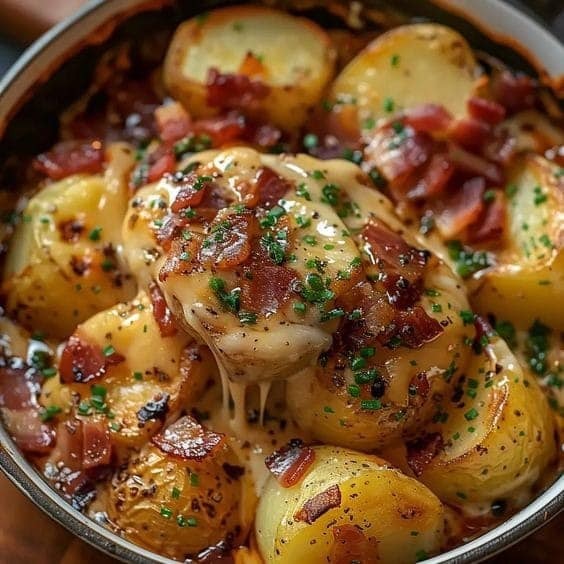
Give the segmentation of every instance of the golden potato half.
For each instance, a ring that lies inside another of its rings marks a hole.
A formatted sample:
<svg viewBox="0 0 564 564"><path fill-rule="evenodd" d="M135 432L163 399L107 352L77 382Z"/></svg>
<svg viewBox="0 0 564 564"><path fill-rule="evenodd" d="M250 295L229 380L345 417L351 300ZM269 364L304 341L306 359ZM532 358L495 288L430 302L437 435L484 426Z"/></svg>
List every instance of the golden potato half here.
<svg viewBox="0 0 564 564"><path fill-rule="evenodd" d="M422 559L439 549L443 540L444 509L439 500L423 485L393 468L380 458L336 447L322 446L313 448L315 460L299 483L291 487L283 488L273 476L269 479L259 501L255 525L256 538L263 557L267 563L293 564L297 562L316 564L354 560L370 563L407 563Z"/></svg>
<svg viewBox="0 0 564 564"><path fill-rule="evenodd" d="M259 86L260 94L252 100L243 101L245 113L274 124L285 130L292 130L302 125L310 109L319 101L326 86L333 74L335 55L328 35L313 22L278 11L262 7L241 6L220 9L187 21L178 28L169 48L164 67L165 84L172 96L183 104L190 114L197 118L215 115L219 108L208 105L207 84L210 70L214 69L223 74L244 75Z"/></svg>
<svg viewBox="0 0 564 564"><path fill-rule="evenodd" d="M410 463L419 479L444 501L474 513L487 514L493 502L500 502L513 509L526 504L531 496L531 489L556 455L553 417L546 399L533 376L524 371L504 341L497 337L492 337L483 354L474 356L462 379L458 380L459 395L442 407L447 416L434 428L440 439L432 448L427 440L427 446L419 445L411 449ZM425 449L432 460L425 464Z"/></svg>
<svg viewBox="0 0 564 564"><path fill-rule="evenodd" d="M133 164L132 152L128 145L119 143L109 147L107 157L108 164L104 175L75 175L47 186L30 200L23 214L23 221L17 228L11 243L6 261L2 291L6 296L7 312L30 330L45 332L54 338L64 338L72 333L77 324L98 312L119 302L133 297L135 285L122 266L119 253L121 223L126 211L128 197L127 176Z"/></svg>
<svg viewBox="0 0 564 564"><path fill-rule="evenodd" d="M435 23L423 23L398 27L378 37L348 64L333 83L330 95L334 113L348 123L356 123L359 128L362 122L389 116L394 111L431 103L442 105L456 117L466 116L466 102L474 91L477 75L477 64L471 49L463 37L450 28ZM351 113L357 118L351 120Z"/></svg>
<svg viewBox="0 0 564 564"><path fill-rule="evenodd" d="M490 269L478 273L469 284L470 299L476 310L485 313L493 313L498 319L512 321L519 329L527 329L535 318L558 330L564 330L564 317L558 305L564 303L564 177L559 175L559 169L542 157L530 155L523 157L510 174L507 186L508 203L507 212L508 229L506 247L497 257L497 265Z"/></svg>

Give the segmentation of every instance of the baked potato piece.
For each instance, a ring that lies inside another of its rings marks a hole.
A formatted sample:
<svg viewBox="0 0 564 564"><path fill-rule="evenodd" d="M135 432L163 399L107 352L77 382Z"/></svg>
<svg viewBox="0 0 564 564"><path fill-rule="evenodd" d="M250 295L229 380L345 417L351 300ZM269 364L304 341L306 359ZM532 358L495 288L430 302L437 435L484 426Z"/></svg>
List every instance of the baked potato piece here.
<svg viewBox="0 0 564 564"><path fill-rule="evenodd" d="M261 553L267 563L324 562L402 563L415 562L438 550L443 542L444 508L434 494L417 481L403 474L380 458L336 447L322 446L312 448L314 459L301 480L295 485L284 487L274 477L270 477L260 498L255 521L255 533Z"/></svg>
<svg viewBox="0 0 564 564"><path fill-rule="evenodd" d="M504 249L496 257L497 264L491 268L477 273L469 283L470 300L477 311L494 314L497 318L513 322L518 328L526 330L535 318L558 330L564 330L564 318L558 305L564 303L564 178L559 173L560 169L541 157L530 155L522 158L510 174L507 189L509 202L507 208L507 234Z"/></svg>
<svg viewBox="0 0 564 564"><path fill-rule="evenodd" d="M333 75L335 56L329 36L313 22L265 7L238 6L215 10L187 21L178 28L169 47L164 66L164 82L170 94L182 103L191 115L197 118L215 115L222 109L240 109L246 114L289 131L299 128L306 120L309 110L318 103L325 88ZM229 89L221 89L222 75L228 75Z"/></svg>
<svg viewBox="0 0 564 564"><path fill-rule="evenodd" d="M128 197L127 177L133 164L132 151L128 145L119 143L108 147L106 172L102 175L74 175L47 186L30 200L23 214L23 220L14 233L6 260L2 290L6 297L7 313L31 330L43 332L55 338L66 338L79 323L98 312L116 303L133 297L135 285L121 264L119 251L121 222L125 214Z"/></svg>
<svg viewBox="0 0 564 564"><path fill-rule="evenodd" d="M408 460L417 477L445 502L459 507L473 514L488 514L496 502L511 510L521 507L530 500L532 489L547 467L556 457L553 417L547 401L533 376L523 369L504 341L496 336L490 335L488 344L482 353L474 355L464 375L457 380L457 389L451 401L443 405L445 417L430 430L430 434L409 446Z"/></svg>
<svg viewBox="0 0 564 564"><path fill-rule="evenodd" d="M474 92L478 70L477 64L472 51L465 39L453 29L434 23L420 23L398 27L383 34L372 42L346 66L333 83L329 97L336 122L341 124L341 130L357 137L363 123L390 116L394 111L432 103L441 105L455 117L466 116L466 102Z"/></svg>
<svg viewBox="0 0 564 564"><path fill-rule="evenodd" d="M126 469L117 473L110 487L108 513L111 520L122 532L126 538L161 555L182 560L224 540L236 547L246 536L251 523L255 500L252 485L237 457L228 445L224 436L204 428L191 417L184 416L158 435L133 458Z"/></svg>
<svg viewBox="0 0 564 564"><path fill-rule="evenodd" d="M109 428L111 441L120 459L123 449L141 446L162 427L163 423L174 419L180 412L196 400L216 373L216 367L208 350L195 344L189 335L175 329L170 319L170 312L163 312L159 297L141 292L131 302L119 304L96 315L78 326L61 353L58 377L47 380L42 389L41 403L46 407L72 408L73 415L103 422Z"/></svg>

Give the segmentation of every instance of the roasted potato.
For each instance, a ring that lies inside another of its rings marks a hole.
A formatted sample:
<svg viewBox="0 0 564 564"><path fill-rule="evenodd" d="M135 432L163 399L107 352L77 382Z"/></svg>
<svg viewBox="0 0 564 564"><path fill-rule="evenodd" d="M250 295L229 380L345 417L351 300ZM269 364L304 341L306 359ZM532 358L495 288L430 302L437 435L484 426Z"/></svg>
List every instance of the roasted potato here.
<svg viewBox="0 0 564 564"><path fill-rule="evenodd" d="M177 30L169 48L164 65L164 82L171 95L182 103L191 115L197 118L215 115L220 109L209 96L208 83L211 72L238 75L249 80L251 84L238 93L232 88L219 100L226 110L231 106L242 110L248 115L274 124L285 130L297 129L304 123L309 111L319 100L334 71L335 54L328 35L313 22L265 7L238 6L215 10L185 22ZM291 45L291 57L287 51Z"/></svg>
<svg viewBox="0 0 564 564"><path fill-rule="evenodd" d="M490 342L482 353L474 355L465 373L457 382L457 391L451 401L443 405L444 419L428 430L430 434L411 445L409 461L418 478L445 502L462 508L473 514L487 514L497 501L509 509L518 508L529 501L533 487L556 454L553 417L546 399L533 376L522 368L503 340L495 336L490 336Z"/></svg>
<svg viewBox="0 0 564 564"><path fill-rule="evenodd" d="M558 305L564 303L564 178L557 173L559 169L540 156L524 156L510 174L507 189L509 203L507 209L507 233L504 249L496 255L496 266L480 272L469 283L470 300L477 311L494 314L497 318L512 321L519 329L527 329L535 318L558 330L564 330L564 318Z"/></svg>
<svg viewBox="0 0 564 564"><path fill-rule="evenodd" d="M59 364L59 376L48 380L43 387L41 401L45 407L56 406L68 411L73 406L73 415L104 421L110 429L112 445L120 456L124 448L140 447L161 428L165 420L172 420L197 399L210 381L214 380L216 368L209 351L195 344L189 336L180 331L163 336L154 312L155 307L145 292L141 292L133 301L117 305L96 315L78 326L71 339L62 352ZM90 375L83 367L98 366L95 359L99 356L110 361L101 364L100 375Z"/></svg>
<svg viewBox="0 0 564 564"><path fill-rule="evenodd" d="M2 290L6 297L7 312L25 326L35 331L42 331L55 338L66 338L79 323L101 310L133 297L135 284L121 265L119 250L121 239L119 231L127 207L128 191L126 178L134 162L129 146L121 143L110 146L107 157L108 165L104 175L75 175L45 187L30 200L23 214L23 221L16 229L6 260Z"/></svg>
<svg viewBox="0 0 564 564"><path fill-rule="evenodd" d="M237 457L228 445L225 437L204 428L191 417L184 416L158 435L136 456L132 457L126 470L117 473L110 487L109 517L129 540L165 556L182 560L226 539L235 546L245 538L251 523L255 500L252 485Z"/></svg>
<svg viewBox="0 0 564 564"><path fill-rule="evenodd" d="M255 521L255 533L261 553L267 563L288 563L303 562L314 563L359 561L365 563L410 563L438 550L443 542L444 508L436 497L426 487L395 469L378 457L336 447L323 446L313 448L314 460L298 484L284 488L273 476L269 479L260 498Z"/></svg>
<svg viewBox="0 0 564 564"><path fill-rule="evenodd" d="M383 34L372 42L348 64L332 84L330 98L337 123L342 122L340 129L352 135L360 132L362 123L390 116L393 112L428 103L440 104L456 117L466 116L466 102L474 92L478 72L477 64L471 49L463 37L450 28L435 23L422 23L398 27Z"/></svg>

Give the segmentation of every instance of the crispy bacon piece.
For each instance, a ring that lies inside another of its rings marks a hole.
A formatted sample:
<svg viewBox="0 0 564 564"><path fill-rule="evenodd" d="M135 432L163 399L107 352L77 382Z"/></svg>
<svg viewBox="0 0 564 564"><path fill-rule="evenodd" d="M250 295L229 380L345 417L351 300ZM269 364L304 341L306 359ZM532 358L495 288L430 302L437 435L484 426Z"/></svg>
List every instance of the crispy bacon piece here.
<svg viewBox="0 0 564 564"><path fill-rule="evenodd" d="M500 241L505 231L507 218L506 213L506 201L503 192L499 191L495 191L495 199L486 205L482 213L475 223L469 227L467 238L469 242L473 242Z"/></svg>
<svg viewBox="0 0 564 564"><path fill-rule="evenodd" d="M439 132L447 130L453 119L452 115L441 105L430 103L406 109L403 115L403 120L405 124L410 126L415 130L421 132Z"/></svg>
<svg viewBox="0 0 564 564"><path fill-rule="evenodd" d="M79 240L81 235L84 231L85 227L83 222L77 219L73 219L61 223L59 226L59 230L63 239L70 243L75 243Z"/></svg>
<svg viewBox="0 0 564 564"><path fill-rule="evenodd" d="M156 283L152 283L149 287L149 293L153 309L153 315L159 327L161 337L165 338L174 336L178 331L173 315L167 304L165 299L159 287Z"/></svg>
<svg viewBox="0 0 564 564"><path fill-rule="evenodd" d="M265 208L270 208L277 204L280 199L283 198L292 187L291 183L286 179L281 177L268 167L262 167L258 172L256 179L256 186L259 196L259 205Z"/></svg>
<svg viewBox="0 0 564 564"><path fill-rule="evenodd" d="M407 198L411 200L424 200L436 196L444 191L455 170L454 166L446 154L441 152L433 155L423 175L407 193Z"/></svg>
<svg viewBox="0 0 564 564"><path fill-rule="evenodd" d="M466 117L455 121L453 123L449 130L449 138L464 148L472 151L479 150L491 136L491 128L488 123L472 117Z"/></svg>
<svg viewBox="0 0 564 564"><path fill-rule="evenodd" d="M418 349L426 343L431 342L443 332L443 328L437 320L428 316L424 309L419 306L416 306L406 311L397 311L393 319L392 323L385 327L384 331L379 334L377 338L381 344L394 348L397 346L403 346L414 349Z"/></svg>
<svg viewBox="0 0 564 564"><path fill-rule="evenodd" d="M168 180L180 189L177 195L171 206L172 213L178 213L189 207L196 207L202 203L207 189L213 181L208 179L203 180L194 172L184 174L180 172L170 176Z"/></svg>
<svg viewBox="0 0 564 564"><path fill-rule="evenodd" d="M109 430L106 423L102 421L84 420L82 423L82 468L86 470L110 464L111 456L111 446Z"/></svg>
<svg viewBox="0 0 564 564"><path fill-rule="evenodd" d="M15 366L4 366L0 367L0 407L16 410L21 410L38 406L36 397L40 390L40 380L35 371L21 361Z"/></svg>
<svg viewBox="0 0 564 564"><path fill-rule="evenodd" d="M265 460L265 465L277 480L281 486L286 488L294 486L301 480L315 460L315 452L309 447L304 445L302 441L298 439L293 439L285 446L268 456Z"/></svg>
<svg viewBox="0 0 564 564"><path fill-rule="evenodd" d="M155 182L161 179L165 174L174 172L176 165L176 161L174 156L171 152L167 152L160 156L159 156L149 168L147 175L147 183Z"/></svg>
<svg viewBox="0 0 564 564"><path fill-rule="evenodd" d="M75 332L69 339L61 355L59 366L59 372L61 379L64 383L70 383L75 382L86 383L104 376L110 366L118 364L126 360L123 356L116 352L106 355L100 347L92 344Z"/></svg>
<svg viewBox="0 0 564 564"><path fill-rule="evenodd" d="M293 269L283 266L253 263L254 266L248 267L249 278L244 277L240 282L241 288L241 304L247 310L264 314L278 311L292 296L294 286L299 279L298 274Z"/></svg>
<svg viewBox="0 0 564 564"><path fill-rule="evenodd" d="M199 257L202 262L210 264L220 270L230 270L243 263L250 257L252 248L251 243L253 238L258 231L258 226L256 218L250 210L245 210L244 212L235 214L225 214L219 213L211 225L210 232L199 251Z"/></svg>
<svg viewBox="0 0 564 564"><path fill-rule="evenodd" d="M356 562L363 564L377 564L381 561L378 556L378 549L376 539L367 539L363 532L351 523L332 527L333 539L331 550L330 562L333 564L349 564Z"/></svg>
<svg viewBox="0 0 564 564"><path fill-rule="evenodd" d="M484 208L484 203L483 196L485 189L485 181L483 177L475 177L465 182L460 189L452 194L448 197L436 202L433 209L437 227L441 233L445 238L451 238L461 232L478 219Z"/></svg>
<svg viewBox="0 0 564 564"><path fill-rule="evenodd" d="M410 405L422 405L427 398L431 389L431 388L426 372L420 372L411 378L409 386L409 391L410 395L409 400Z"/></svg>
<svg viewBox="0 0 564 564"><path fill-rule="evenodd" d="M238 112L230 112L225 115L198 120L194 124L195 133L208 135L212 140L213 147L221 147L232 143L238 140L243 140L247 137L248 127L247 119Z"/></svg>
<svg viewBox="0 0 564 564"><path fill-rule="evenodd" d="M210 430L201 425L193 418L189 416L184 416L163 431L152 438L152 442L163 452L172 456L186 460L202 461L209 456L213 456L216 452L222 448L225 439L224 435Z"/></svg>
<svg viewBox="0 0 564 564"><path fill-rule="evenodd" d="M210 68L208 72L206 87L207 87L207 104L212 107L227 109L239 109L246 110L255 108L258 102L266 97L270 93L270 88L262 82L245 75L228 73L222 74L215 68Z"/></svg>
<svg viewBox="0 0 564 564"><path fill-rule="evenodd" d="M158 107L155 111L155 117L157 129L160 137L162 141L168 144L173 143L188 135L191 131L192 122L189 115L180 103L175 102Z"/></svg>
<svg viewBox="0 0 564 564"><path fill-rule="evenodd" d="M102 170L104 161L104 152L102 143L98 140L88 141L75 140L71 141L64 141L57 144L49 151L38 155L33 162L33 167L53 180L59 180L71 175L81 173L96 173Z"/></svg>
<svg viewBox="0 0 564 564"><path fill-rule="evenodd" d="M501 122L505 118L506 110L502 105L494 101L479 97L471 97L467 103L468 113L474 118L491 125L495 125Z"/></svg>
<svg viewBox="0 0 564 564"><path fill-rule="evenodd" d="M462 171L478 176L482 176L492 184L498 186L503 184L503 174L501 168L496 164L478 155L466 151L460 147L450 144L448 154L450 159L456 167Z"/></svg>
<svg viewBox="0 0 564 564"><path fill-rule="evenodd" d="M339 486L336 484L323 491L316 495L304 503L303 507L293 516L296 521L302 521L311 524L328 511L333 508L340 507L341 503L341 492Z"/></svg>
<svg viewBox="0 0 564 564"><path fill-rule="evenodd" d="M529 77L523 74L514 74L508 70L494 75L492 82L492 88L495 99L506 108L509 113L513 113L530 108L534 105L535 101L536 87L535 82Z"/></svg>
<svg viewBox="0 0 564 564"><path fill-rule="evenodd" d="M426 467L441 451L444 447L443 439L441 433L431 433L413 441L407 443L407 461L409 466L416 476L420 476L424 471Z"/></svg>

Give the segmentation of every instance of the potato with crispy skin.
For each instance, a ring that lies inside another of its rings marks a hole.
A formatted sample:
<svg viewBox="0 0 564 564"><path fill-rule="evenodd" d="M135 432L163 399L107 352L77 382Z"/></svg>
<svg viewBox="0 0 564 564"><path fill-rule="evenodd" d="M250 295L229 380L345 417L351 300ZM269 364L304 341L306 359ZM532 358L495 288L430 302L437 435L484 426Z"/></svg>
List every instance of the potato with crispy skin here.
<svg viewBox="0 0 564 564"><path fill-rule="evenodd" d="M564 303L564 178L559 173L559 169L542 157L530 155L520 159L511 172L508 180L506 192L508 197L506 239L502 250L496 254L494 267L478 272L469 282L469 298L477 311L494 314L498 319L512 321L518 328L526 330L535 318L558 330L564 330L564 318L558 305Z"/></svg>
<svg viewBox="0 0 564 564"><path fill-rule="evenodd" d="M318 103L327 84L333 75L335 55L329 36L313 22L265 7L238 6L216 10L183 23L177 30L169 48L164 67L165 84L171 94L196 118L215 115L219 110L240 109L247 115L290 131L298 128L304 123L311 108Z"/></svg>
<svg viewBox="0 0 564 564"><path fill-rule="evenodd" d="M323 446L309 449L313 454L313 461L297 483L284 487L274 476L269 479L259 501L255 525L255 533L261 553L267 563L326 562L401 563L412 562L438 550L444 540L444 509L439 500L426 487L392 467L385 461L377 457L335 447Z"/></svg>
<svg viewBox="0 0 564 564"><path fill-rule="evenodd" d="M409 446L408 460L417 477L444 501L474 513L487 514L495 501L510 509L516 509L527 503L533 493L532 489L556 454L553 417L547 402L534 377L523 369L504 341L491 334L482 354L474 355L464 375L456 380L456 393L442 407L446 416L427 430L429 434Z"/></svg>
<svg viewBox="0 0 564 564"><path fill-rule="evenodd" d="M165 556L182 560L224 540L236 547L246 536L251 522L255 499L249 478L224 436L204 428L191 417L184 416L158 435L138 455L133 457L126 469L117 473L109 489L109 517L129 540Z"/></svg>
<svg viewBox="0 0 564 564"><path fill-rule="evenodd" d="M25 326L35 331L42 331L55 338L66 338L79 323L98 312L116 303L133 297L135 285L121 264L118 247L121 241L119 227L125 214L128 199L127 176L133 164L132 152L129 145L119 143L109 147L107 153L108 165L103 175L74 175L47 186L30 200L23 214L23 220L15 232L6 261L2 291L5 295L7 312Z"/></svg>

